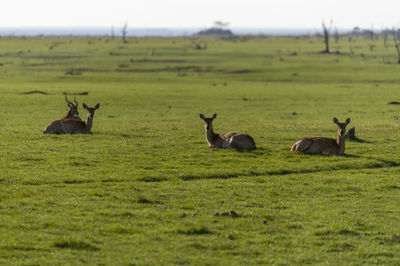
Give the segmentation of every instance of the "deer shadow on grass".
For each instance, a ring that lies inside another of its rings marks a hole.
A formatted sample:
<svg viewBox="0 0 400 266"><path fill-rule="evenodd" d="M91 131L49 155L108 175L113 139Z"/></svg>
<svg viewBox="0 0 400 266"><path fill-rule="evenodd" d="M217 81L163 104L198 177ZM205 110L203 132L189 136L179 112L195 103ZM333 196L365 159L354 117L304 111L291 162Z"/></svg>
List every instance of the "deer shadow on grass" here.
<svg viewBox="0 0 400 266"><path fill-rule="evenodd" d="M352 138L354 139L350 139L347 141L352 142L362 143L366 143L370 144L368 143L373 143L373 142L363 139L356 137Z"/></svg>
<svg viewBox="0 0 400 266"><path fill-rule="evenodd" d="M256 148L251 150L247 149L237 148L230 148L230 149L242 154L255 155L253 156L259 155L263 155L271 153L269 152L271 151L264 147L257 146Z"/></svg>
<svg viewBox="0 0 400 266"><path fill-rule="evenodd" d="M388 160L366 156L362 156L349 154L344 154L343 157L350 158L360 158L358 159L364 158L370 160L374 160L382 163L384 164L379 165L375 165L375 167L369 167L371 168L375 168L392 167L399 167L400 165L400 163Z"/></svg>

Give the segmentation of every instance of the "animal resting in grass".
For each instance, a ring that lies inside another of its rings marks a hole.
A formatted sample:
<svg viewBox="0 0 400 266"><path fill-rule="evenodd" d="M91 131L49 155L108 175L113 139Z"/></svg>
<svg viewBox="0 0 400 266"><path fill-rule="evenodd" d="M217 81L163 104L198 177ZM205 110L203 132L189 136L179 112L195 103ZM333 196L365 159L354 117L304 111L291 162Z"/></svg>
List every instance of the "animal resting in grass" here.
<svg viewBox="0 0 400 266"><path fill-rule="evenodd" d="M93 123L93 121L95 110L100 108L100 103L96 104L96 106L92 108L83 103L82 105L88 112L86 121L84 121L73 119L56 120L50 123L43 131L44 134L92 134L91 130ZM50 125L50 131L48 129Z"/></svg>
<svg viewBox="0 0 400 266"><path fill-rule="evenodd" d="M200 119L204 120L205 126L205 132L207 141L210 148L233 148L239 150L252 150L256 149L255 142L252 137L247 134L230 132L228 133L219 133L221 134L214 133L213 128L212 121L216 118L217 114L216 113L210 118L205 117L203 114L200 114Z"/></svg>
<svg viewBox="0 0 400 266"><path fill-rule="evenodd" d="M81 118L79 117L78 106L78 102L76 101L76 97L74 97L74 100L75 104L71 102L67 99L67 96L65 96L65 99L69 108L68 112L64 115L58 120L55 120L51 122L47 125L43 131L44 134L60 134L63 132L59 132L60 128L59 124L60 126L61 121L63 121L67 119L72 119L81 121Z"/></svg>
<svg viewBox="0 0 400 266"><path fill-rule="evenodd" d="M291 148L291 152L299 152L307 154L312 154L333 155L343 155L345 150L346 130L345 132L346 127L350 122L350 118L346 119L345 123L340 123L337 118L333 118L333 122L338 126L338 136L336 140L335 139L322 137L302 138L293 144Z"/></svg>

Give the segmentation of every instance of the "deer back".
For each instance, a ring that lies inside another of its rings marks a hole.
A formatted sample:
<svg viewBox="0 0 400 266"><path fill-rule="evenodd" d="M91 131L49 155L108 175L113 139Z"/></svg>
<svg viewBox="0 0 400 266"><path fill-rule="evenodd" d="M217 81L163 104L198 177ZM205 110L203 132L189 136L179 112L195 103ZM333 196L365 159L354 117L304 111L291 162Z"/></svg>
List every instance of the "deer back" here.
<svg viewBox="0 0 400 266"><path fill-rule="evenodd" d="M304 138L299 141L303 142L301 144L305 144L302 148L304 149L301 151L307 153L312 154L321 154L328 155L339 154L340 148L340 147L337 142L337 140L330 138L319 137L316 137L312 138Z"/></svg>
<svg viewBox="0 0 400 266"><path fill-rule="evenodd" d="M232 135L230 139L230 147L231 147L235 149L241 149L251 150L256 149L255 141L254 140L250 135L242 133L237 133L233 135Z"/></svg>
<svg viewBox="0 0 400 266"><path fill-rule="evenodd" d="M89 133L88 129L87 131L86 121L81 121L73 119L66 119L62 121L64 128L66 134L82 134Z"/></svg>
<svg viewBox="0 0 400 266"><path fill-rule="evenodd" d="M45 128L42 132L44 134L63 134L65 133L65 129L61 120L55 120L51 122L50 122Z"/></svg>

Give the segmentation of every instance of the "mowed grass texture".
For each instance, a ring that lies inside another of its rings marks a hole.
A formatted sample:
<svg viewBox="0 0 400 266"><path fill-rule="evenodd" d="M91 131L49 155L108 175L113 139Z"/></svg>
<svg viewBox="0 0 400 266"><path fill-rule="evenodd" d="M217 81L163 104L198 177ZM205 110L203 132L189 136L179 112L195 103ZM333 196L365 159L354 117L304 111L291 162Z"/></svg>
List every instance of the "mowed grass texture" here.
<svg viewBox="0 0 400 266"><path fill-rule="evenodd" d="M99 38L21 38L1 37L0 45L0 264L11 265L102 265L153 265L184 264L207 265L292 264L398 264L400 260L400 199L399 106L387 103L400 100L400 66L396 64L394 47L383 45L383 38L372 41L354 36L351 43L344 37L332 46L334 54L322 54L322 39L311 37L252 38L244 37L228 40L212 38L130 38L125 45L119 39ZM291 145L302 136L322 136L336 138L337 130L333 117L342 122L350 116L349 128L355 126L357 141L347 141L345 156L312 156L289 153ZM80 116L84 119L87 113L81 106L83 102L91 107L100 102L100 109L96 111L91 135L44 135L40 132L50 121L60 118L67 110L64 93L72 100L75 95L80 104ZM204 123L199 117L200 112L210 117L215 112L214 128L216 132L246 132L256 140L257 150L250 152L208 149L204 133ZM199 42L207 43L207 50L194 49Z"/></svg>

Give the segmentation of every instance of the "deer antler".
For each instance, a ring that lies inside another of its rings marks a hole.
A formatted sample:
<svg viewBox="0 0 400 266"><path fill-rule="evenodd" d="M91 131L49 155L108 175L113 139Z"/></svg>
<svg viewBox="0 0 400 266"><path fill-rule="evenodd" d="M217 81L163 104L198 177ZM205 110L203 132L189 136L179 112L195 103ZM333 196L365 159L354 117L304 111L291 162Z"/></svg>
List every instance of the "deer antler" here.
<svg viewBox="0 0 400 266"><path fill-rule="evenodd" d="M75 107L79 106L78 105L78 102L76 101L76 97L74 97Z"/></svg>
<svg viewBox="0 0 400 266"><path fill-rule="evenodd" d="M71 108L71 105L74 106L74 104L68 100L66 95L65 94L65 99L69 107L70 106Z"/></svg>

